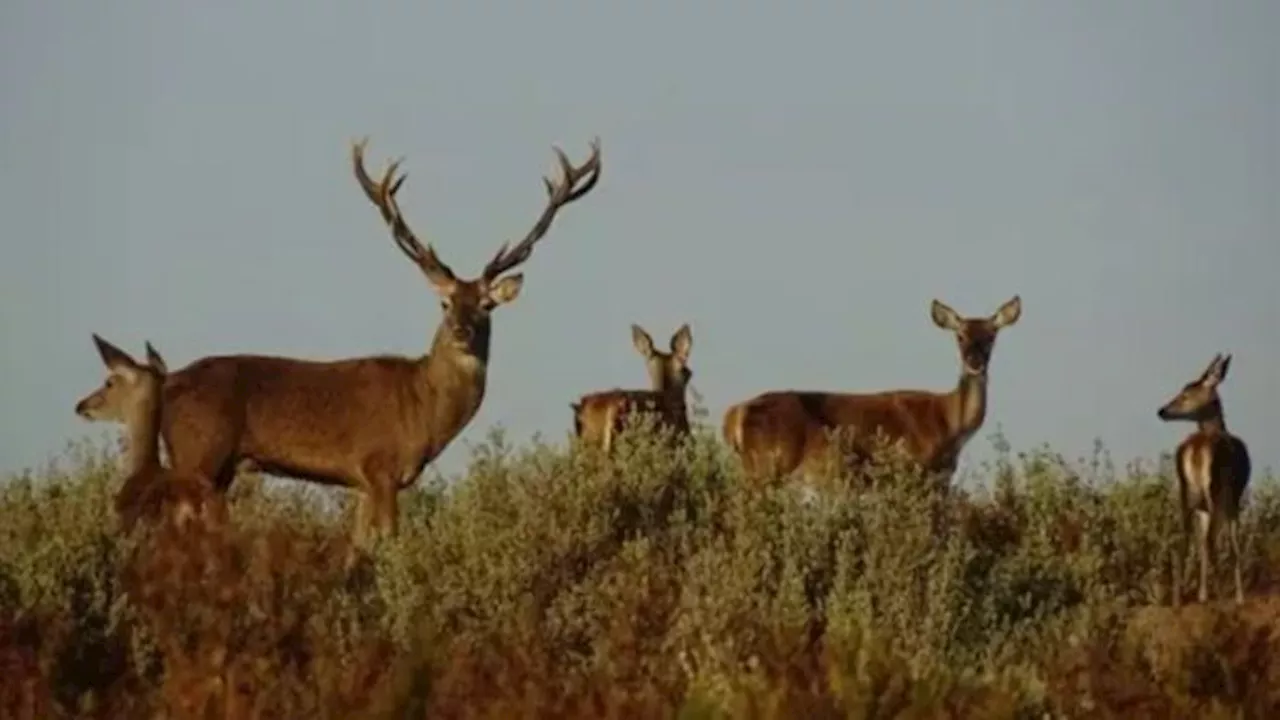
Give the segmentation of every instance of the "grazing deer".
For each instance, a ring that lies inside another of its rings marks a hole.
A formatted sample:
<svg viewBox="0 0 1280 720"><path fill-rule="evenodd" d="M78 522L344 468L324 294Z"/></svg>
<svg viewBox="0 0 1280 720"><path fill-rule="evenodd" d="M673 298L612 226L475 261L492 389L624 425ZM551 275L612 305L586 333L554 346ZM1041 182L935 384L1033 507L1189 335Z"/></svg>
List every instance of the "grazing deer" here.
<svg viewBox="0 0 1280 720"><path fill-rule="evenodd" d="M557 182L544 177L547 205L524 238L513 246L504 242L476 279L461 279L439 258L430 242L423 246L409 226L395 198L406 176L396 177L399 161L390 164L378 182L364 169L364 140L352 144L351 159L354 175L365 196L379 210L401 252L415 263L440 301L442 316L427 354L415 358L381 355L322 361L244 354L205 357L168 376L164 390L162 433L175 469L212 478L220 491L229 487L238 469L249 468L311 482L349 487L360 492L354 541L361 546L371 529L396 534L397 498L470 422L480 408L485 392L493 309L516 300L522 286L523 274L503 275L526 261L560 209L587 194L598 182L601 165L599 140L592 141L589 159L576 168L559 148L554 149L562 176Z"/></svg>
<svg viewBox="0 0 1280 720"><path fill-rule="evenodd" d="M116 421L125 424L128 442L123 463L126 479L115 500L115 506L125 533L132 532L140 519L149 522L167 519L179 530L196 518L217 526L226 523L225 503L207 481L193 475L165 469L159 459L159 431L162 403L162 391L167 373L165 361L150 343L146 343L147 363L142 364L95 333L93 339L108 373L104 385L76 403L75 413L90 421Z"/></svg>
<svg viewBox="0 0 1280 720"><path fill-rule="evenodd" d="M1245 442L1227 430L1222 405L1216 389L1226 376L1232 356L1217 354L1199 378L1185 385L1173 399L1159 409L1158 416L1162 421L1193 420L1198 427L1177 446L1176 458L1183 537L1179 561L1174 566L1174 604L1181 604L1182 588L1181 560L1186 559L1193 512L1200 567L1198 598L1201 603L1207 602L1209 569L1216 535L1223 524L1227 526L1233 559L1236 603L1243 603L1243 590L1239 520L1242 498L1251 474L1251 462Z"/></svg>
<svg viewBox="0 0 1280 720"><path fill-rule="evenodd" d="M788 390L767 392L730 407L724 415L723 432L726 442L740 455L748 474L789 474L797 470L806 475L821 473L829 457L830 431L856 431L853 441L854 462L868 459L878 430L901 447L931 475L941 480L950 480L964 445L983 424L987 406L988 366L998 331L1017 322L1021 312L1020 297L1014 296L989 317L963 318L945 304L935 299L930 310L934 324L955 334L961 357L961 373L957 387L946 394L919 390L901 390L864 394Z"/></svg>
<svg viewBox="0 0 1280 720"><path fill-rule="evenodd" d="M651 383L651 390L635 390L615 389L587 394L571 405L574 413L575 435L589 444L610 452L615 438L622 430L628 418L639 413L653 413L659 426L671 428L677 437L684 437L690 430L685 397L687 385L693 374L688 364L692 346L692 335L688 324L682 325L671 337L668 352L657 350L650 334L634 323L631 328L634 347L644 359Z"/></svg>

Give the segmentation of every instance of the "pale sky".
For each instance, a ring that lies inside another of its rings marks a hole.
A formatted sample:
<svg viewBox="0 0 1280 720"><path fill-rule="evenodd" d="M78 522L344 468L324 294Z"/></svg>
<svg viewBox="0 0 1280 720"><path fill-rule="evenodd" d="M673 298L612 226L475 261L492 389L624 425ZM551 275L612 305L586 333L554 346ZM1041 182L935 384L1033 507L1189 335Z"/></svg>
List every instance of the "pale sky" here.
<svg viewBox="0 0 1280 720"><path fill-rule="evenodd" d="M74 417L72 404L103 377L89 334L95 331L135 353L150 339L176 369L201 356L241 351L320 358L424 351L440 311L420 272L400 254L348 171L348 142L367 133L371 162L404 154L409 178L399 197L412 224L462 276L474 276L502 241L522 235L541 208L553 142L580 159L593 135L602 137L605 169L597 191L563 212L528 264L521 298L496 312L488 394L479 415L437 464L452 474L496 422L521 442L536 432L560 440L571 426L569 402L586 391L647 382L628 327L638 321L663 345L682 321L692 324L694 384L717 422L727 405L768 389L949 389L959 373L954 340L928 320L934 296L965 314L988 314L1016 292L1024 299L1021 322L1002 333L994 353L988 423L964 456L971 463L991 455L987 434L1001 426L1016 450L1047 442L1069 456L1088 453L1098 437L1122 460L1171 449L1190 426L1161 424L1155 409L1222 350L1236 358L1222 390L1231 428L1249 442L1258 466L1280 461L1273 439L1280 403L1280 4L1269 0L1085 2L544 2L530 3L124 0L8 0L0 12L0 190L2 323L0 472L41 464L73 438L105 432Z"/></svg>

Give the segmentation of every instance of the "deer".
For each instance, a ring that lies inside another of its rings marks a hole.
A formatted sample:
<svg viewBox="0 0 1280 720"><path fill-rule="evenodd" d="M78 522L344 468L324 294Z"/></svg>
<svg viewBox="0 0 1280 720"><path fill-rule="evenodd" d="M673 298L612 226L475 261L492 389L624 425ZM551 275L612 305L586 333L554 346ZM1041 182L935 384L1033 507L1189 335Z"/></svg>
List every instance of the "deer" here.
<svg viewBox="0 0 1280 720"><path fill-rule="evenodd" d="M675 439L685 437L690 431L686 401L686 388L693 374L688 364L692 346L692 333L686 322L670 338L668 352L658 350L651 336L640 325L631 325L633 345L643 359L650 378L651 388L647 390L617 388L583 395L576 403L571 403L575 435L589 445L611 453L616 436L623 430L628 419L640 413L653 414L658 426L670 429Z"/></svg>
<svg viewBox="0 0 1280 720"><path fill-rule="evenodd" d="M948 392L901 390L865 393L788 390L769 391L727 408L721 425L724 439L740 458L748 476L789 476L797 473L812 478L829 469L832 431L853 432L851 455L845 458L851 467L866 463L873 453L877 436L897 445L941 485L951 481L962 449L983 424L987 409L988 367L999 330L1015 324L1021 315L1021 298L1016 294L988 317L963 317L941 300L932 300L931 317L935 325L954 334L960 354L961 371L957 386Z"/></svg>
<svg viewBox="0 0 1280 720"><path fill-rule="evenodd" d="M1227 528L1232 554L1234 578L1234 598L1237 605L1244 602L1239 523L1243 495L1250 478L1251 462L1247 446L1242 439L1228 431L1218 388L1227 375L1232 356L1218 353L1199 377L1188 383L1156 413L1161 421L1193 421L1197 427L1177 447L1175 455L1182 537L1178 561L1174 565L1173 602L1178 607L1182 600L1182 579L1181 561L1187 558L1193 516L1199 567L1198 601L1203 604L1208 602L1208 580L1216 536L1224 524Z"/></svg>
<svg viewBox="0 0 1280 720"><path fill-rule="evenodd" d="M398 493L412 485L428 464L438 457L474 418L483 402L491 350L491 314L497 307L515 302L523 285L523 273L507 274L527 261L561 209L588 194L598 183L601 168L600 139L593 139L588 160L576 167L559 147L553 146L560 172L556 181L544 176L546 206L519 243L504 242L476 278L461 278L439 257L432 244L420 241L399 207L397 196L407 176L397 174L403 158L389 163L378 181L364 168L367 137L351 142L350 161L358 186L380 214L401 253L415 265L439 300L441 316L426 354L416 357L382 354L323 361L261 354L234 354L203 357L166 377L161 432L175 469L211 478L216 488L225 493L238 471L251 469L287 478L357 491L353 548L397 532Z"/></svg>
<svg viewBox="0 0 1280 720"><path fill-rule="evenodd" d="M77 402L75 413L89 421L116 421L125 424L127 441L123 462L125 480L115 499L115 509L125 534L132 533L141 521L150 524L167 521L174 529L185 530L192 522L203 521L208 528L226 525L227 515L225 503L204 478L166 468L161 464L159 452L159 434L163 389L168 371L164 359L148 340L145 344L147 363L139 363L127 353L95 333L92 337L108 374L100 387Z"/></svg>

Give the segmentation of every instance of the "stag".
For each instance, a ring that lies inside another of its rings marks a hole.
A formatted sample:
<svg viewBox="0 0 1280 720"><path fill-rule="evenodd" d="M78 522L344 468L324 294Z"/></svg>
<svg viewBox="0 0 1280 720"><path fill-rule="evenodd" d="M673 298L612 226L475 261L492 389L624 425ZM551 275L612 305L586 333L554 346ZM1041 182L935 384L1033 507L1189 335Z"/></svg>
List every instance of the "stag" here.
<svg viewBox="0 0 1280 720"><path fill-rule="evenodd" d="M1250 478L1251 462L1245 442L1227 430L1222 403L1216 390L1226 376L1232 356L1217 354L1200 377L1185 385L1171 400L1158 410L1158 417L1164 421L1186 420L1196 422L1196 429L1177 446L1176 455L1180 512L1183 533L1180 556L1174 567L1174 605L1180 605L1182 600L1183 574L1180 563L1187 558L1193 514L1197 549L1200 563L1198 597L1200 604L1208 601L1208 579L1216 536L1223 525L1227 526L1233 561L1235 602L1242 603L1244 598L1239 530L1239 517L1243 494Z"/></svg>
<svg viewBox="0 0 1280 720"><path fill-rule="evenodd" d="M961 372L957 387L944 393L915 390L899 390L863 394L789 390L767 392L728 408L723 419L723 436L737 453L749 475L819 475L829 466L833 433L851 434L848 462L857 466L870 458L879 442L887 440L902 449L932 477L947 482L954 473L961 449L983 424L987 407L988 368L998 331L1017 322L1021 312L1021 299L1015 295L989 317L963 317L939 300L932 301L931 314L934 324L953 333L960 349Z"/></svg>
<svg viewBox="0 0 1280 720"><path fill-rule="evenodd" d="M575 435L591 446L600 448L607 453L611 451L615 440L630 418L643 414L654 417L657 427L671 429L674 439L686 436L690 429L686 404L686 387L693 374L688 364L692 346L692 335L688 324L683 325L670 337L669 352L658 351L651 336L641 327L633 324L631 328L634 347L644 360L651 384L651 390L614 389L587 394L571 405L574 415Z"/></svg>
<svg viewBox="0 0 1280 720"><path fill-rule="evenodd" d="M402 213L396 197L406 177L397 173L401 161L391 162L377 181L366 171L364 157L367 138L351 144L351 164L360 189L380 213L401 252L417 266L440 301L442 317L426 354L418 357L376 355L334 360L314 360L254 354L208 356L170 375L165 381L161 432L175 470L210 478L217 489L225 492L240 469L253 469L279 476L357 490L359 499L354 531L355 546L362 546L373 535L395 535L397 528L397 494L414 483L427 464L439 456L476 415L484 398L490 351L492 310L515 300L522 289L523 274L505 274L527 261L537 242L545 236L559 210L590 192L597 184L601 167L599 139L591 142L591 154L583 164L575 167L558 147L553 148L561 171L558 179L543 178L547 196L546 206L523 239L514 245L503 243L476 279L461 278L440 259L431 243L420 242Z"/></svg>
<svg viewBox="0 0 1280 720"><path fill-rule="evenodd" d="M203 521L209 526L220 526L226 523L225 501L203 478L165 468L159 458L159 432L162 402L162 391L167 373L166 362L150 343L146 343L147 363L140 363L113 344L94 334L93 339L107 372L106 380L99 388L76 403L75 413L89 421L115 421L125 424L127 441L123 464L125 480L115 499L115 508L125 533L132 532L140 521L151 523L168 520L175 529L184 529L193 521Z"/></svg>

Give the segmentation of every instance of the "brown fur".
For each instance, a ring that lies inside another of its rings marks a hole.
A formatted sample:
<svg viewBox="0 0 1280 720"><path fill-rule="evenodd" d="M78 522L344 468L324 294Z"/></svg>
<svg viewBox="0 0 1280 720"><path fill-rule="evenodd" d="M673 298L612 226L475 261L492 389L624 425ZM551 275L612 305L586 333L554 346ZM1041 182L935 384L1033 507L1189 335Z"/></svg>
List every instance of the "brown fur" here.
<svg viewBox="0 0 1280 720"><path fill-rule="evenodd" d="M928 472L951 478L961 450L985 419L988 362L999 330L1016 322L1021 313L1021 301L1016 295L989 318L962 318L942 302L933 300L932 319L939 327L955 332L962 360L962 374L956 389L946 393L908 390L863 394L787 390L767 392L728 408L724 416L723 435L726 443L740 455L749 474L818 473L829 459L830 432L838 430L853 431L853 462L865 461L872 451L876 431L881 430L890 442L895 442Z"/></svg>
<svg viewBox="0 0 1280 720"><path fill-rule="evenodd" d="M167 520L179 531L197 520L212 526L223 525L227 520L225 503L205 480L192 474L174 471L164 467L159 461L158 434L161 410L161 394L167 371L165 361L151 345L147 343L148 364L140 364L126 353L95 334L94 341L109 372L106 380L100 388L79 401L75 409L77 414L89 420L116 420L124 422L129 439L123 463L126 470L126 478L115 500L115 508L125 533L132 532L140 520L151 524Z"/></svg>
<svg viewBox="0 0 1280 720"><path fill-rule="evenodd" d="M686 437L690 430L685 396L688 383L692 376L688 363L692 345L690 326L684 324L670 338L670 352L659 351L646 331L637 325L632 325L633 345L645 361L651 384L651 390L614 389L587 394L571 405L574 413L575 435L587 444L610 452L617 435L623 430L630 418L639 413L654 414L657 426L674 430L674 438Z"/></svg>
<svg viewBox="0 0 1280 720"><path fill-rule="evenodd" d="M1208 601L1208 579L1216 536L1223 525L1227 527L1233 562L1235 602L1243 603L1243 586L1238 518L1244 493L1251 475L1251 462L1245 442L1227 430L1222 404L1216 388L1225 379L1232 357L1218 354L1199 378L1184 386L1179 393L1158 411L1158 417L1164 421L1187 420L1196 422L1197 428L1178 445L1176 453L1180 514L1183 526L1183 538L1180 556L1175 564L1174 603L1181 604L1183 576L1180 564L1187 557L1193 519L1200 565L1198 599L1202 604Z"/></svg>
<svg viewBox="0 0 1280 720"><path fill-rule="evenodd" d="M536 242L544 236L558 210L589 192L597 182L600 169L599 143L592 142L592 155L582 167L573 167L560 149L555 149L563 176L559 181L545 180L548 196L544 211L524 239L511 248L504 243L477 279L458 278L429 245L424 246L407 225L395 197L405 177L396 177L398 163L390 164L380 181L374 181L364 169L362 140L352 146L352 168L361 189L380 212L402 252L416 263L441 301L443 317L427 354L417 358L378 356L322 361L249 354L205 357L170 375L165 384L161 432L176 470L213 478L218 489L225 491L238 469L249 468L308 481L345 486L361 491L355 538L359 544L371 528L396 533L397 493L413 483L426 465L437 457L475 416L484 398L490 347L490 311L517 298L524 278L519 274L501 276L528 259Z"/></svg>

